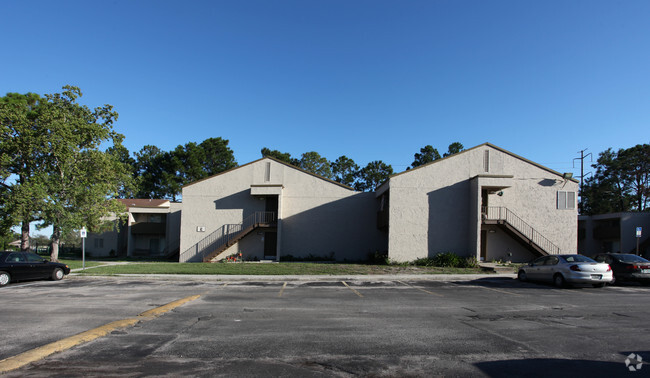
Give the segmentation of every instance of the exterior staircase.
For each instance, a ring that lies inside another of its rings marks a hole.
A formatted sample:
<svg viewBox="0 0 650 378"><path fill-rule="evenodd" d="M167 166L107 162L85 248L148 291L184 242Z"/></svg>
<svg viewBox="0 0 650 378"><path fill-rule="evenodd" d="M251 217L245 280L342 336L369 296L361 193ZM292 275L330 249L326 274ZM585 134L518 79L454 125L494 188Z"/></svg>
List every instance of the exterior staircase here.
<svg viewBox="0 0 650 378"><path fill-rule="evenodd" d="M554 244L531 226L514 213L505 207L482 207L482 224L491 224L500 226L506 232L512 236L518 241L539 255L560 254L560 248Z"/></svg>
<svg viewBox="0 0 650 378"><path fill-rule="evenodd" d="M256 212L245 218L242 223L236 224L226 224L210 234L194 245L183 252L180 256L199 256L203 262L209 262L220 254L252 232L260 228L273 228L277 226L277 218L275 212Z"/></svg>

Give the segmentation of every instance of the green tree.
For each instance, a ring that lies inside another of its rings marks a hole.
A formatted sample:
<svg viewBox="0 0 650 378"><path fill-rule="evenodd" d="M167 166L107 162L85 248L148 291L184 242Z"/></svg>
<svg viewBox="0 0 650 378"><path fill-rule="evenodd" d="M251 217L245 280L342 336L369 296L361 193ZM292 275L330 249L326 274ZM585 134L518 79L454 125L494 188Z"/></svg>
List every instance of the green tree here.
<svg viewBox="0 0 650 378"><path fill-rule="evenodd" d="M121 187L118 191L117 198L134 198L138 190L136 178L137 176L137 161L133 158L128 150L125 146L119 144L109 147L107 150L108 153L114 155L115 158L124 165L130 180L123 182Z"/></svg>
<svg viewBox="0 0 650 378"><path fill-rule="evenodd" d="M321 156L317 152L311 151L302 154L299 163L299 167L304 170L321 176L330 179L332 178L332 172L331 167L329 161L325 158Z"/></svg>
<svg viewBox="0 0 650 378"><path fill-rule="evenodd" d="M129 170L114 154L100 149L103 144L110 144L115 147L121 145L123 136L113 131L112 126L118 115L109 104L93 110L76 102L82 94L78 87L64 86L61 94L44 95L46 100L39 104L36 125L45 138L45 148L38 163L39 170L44 173L42 183L46 196L41 211L43 222L42 227L52 226L53 232L51 239L51 261L57 261L61 235L67 231L78 229L85 226L91 231L98 229L107 215L124 213L124 206L117 201L109 199L116 197L120 188L129 180Z"/></svg>
<svg viewBox="0 0 650 378"><path fill-rule="evenodd" d="M581 190L581 214L598 214L614 212L635 211L646 211L650 209L650 144L644 144L625 149L620 149L616 151L609 149L600 153L597 162L593 166L596 170L594 175L586 179Z"/></svg>
<svg viewBox="0 0 650 378"><path fill-rule="evenodd" d="M262 157L266 157L268 156L287 163L296 166L300 166L300 160L298 159L292 158L290 153L284 153L277 150L271 150L265 147L261 151Z"/></svg>
<svg viewBox="0 0 650 378"><path fill-rule="evenodd" d="M464 146L459 142L452 142L448 147L448 151L442 155L444 156L442 157L447 157L454 154L461 152L464 150Z"/></svg>
<svg viewBox="0 0 650 378"><path fill-rule="evenodd" d="M9 228L4 228L0 229L0 249L4 251L11 250L15 247L13 247L8 244L18 239L20 239L20 234L18 234L14 232Z"/></svg>
<svg viewBox="0 0 650 378"><path fill-rule="evenodd" d="M200 144L192 142L177 146L170 154L170 160L165 166L166 171L173 176L166 181L169 189L169 193L174 201L181 192L183 186L205 178L228 170L237 166L232 150L227 146L229 141L221 138L208 138Z"/></svg>
<svg viewBox="0 0 650 378"><path fill-rule="evenodd" d="M437 160L441 158L440 154L437 149L433 148L431 145L427 145L420 149L420 153L414 154L414 160L411 165L411 169L431 162Z"/></svg>
<svg viewBox="0 0 650 378"><path fill-rule="evenodd" d="M206 139L201 143L190 142L183 145L179 145L170 152L161 151L157 146L145 145L136 155L136 177L138 190L136 195L140 198L150 198L169 199L176 202L182 191L183 186L202 179L228 170L237 166L233 152L228 146L229 141L219 137Z"/></svg>
<svg viewBox="0 0 650 378"><path fill-rule="evenodd" d="M170 199L173 193L177 192L175 180L175 168L173 168L173 162L169 153L161 150L157 147L152 145L145 145L140 151L135 153L136 163L136 172L135 176L137 189L135 197L139 198L158 199Z"/></svg>
<svg viewBox="0 0 650 378"><path fill-rule="evenodd" d="M199 146L202 151L202 159L201 164L205 173L203 177L208 177L229 170L238 166L233 152L228 146L229 141L220 137L215 138L209 138L203 141Z"/></svg>
<svg viewBox="0 0 650 378"><path fill-rule="evenodd" d="M361 191L373 191L393 174L393 168L381 161L373 161L359 171L359 179L355 184L355 189Z"/></svg>
<svg viewBox="0 0 650 378"><path fill-rule="evenodd" d="M332 171L335 181L353 187L358 177L360 168L354 161L346 156L341 156L334 161L331 165Z"/></svg>
<svg viewBox="0 0 650 378"><path fill-rule="evenodd" d="M43 100L39 95L31 93L23 94L9 93L4 97L0 98L0 197L0 209L3 231L14 225L21 224L21 250L25 251L29 250L29 226L32 221L39 220L41 207L46 195L43 184L44 173L39 165L45 153L45 136L38 121L40 104Z"/></svg>

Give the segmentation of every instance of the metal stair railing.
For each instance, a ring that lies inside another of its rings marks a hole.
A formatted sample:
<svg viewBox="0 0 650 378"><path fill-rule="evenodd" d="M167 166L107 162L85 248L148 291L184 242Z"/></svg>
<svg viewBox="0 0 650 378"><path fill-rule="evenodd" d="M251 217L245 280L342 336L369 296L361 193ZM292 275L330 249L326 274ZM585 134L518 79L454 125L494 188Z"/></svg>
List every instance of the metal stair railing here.
<svg viewBox="0 0 650 378"><path fill-rule="evenodd" d="M243 222L238 224L225 224L201 240L191 247L185 250L179 257L179 261L185 261L200 256L200 260L203 261L205 256L219 249L230 245L231 242L236 241L242 232L248 232L250 229L255 228L262 224L273 224L276 220L276 212L255 212L243 220Z"/></svg>
<svg viewBox="0 0 650 378"><path fill-rule="evenodd" d="M560 254L560 248L547 238L540 233L509 209L505 207L482 207L482 213L485 220L504 221L510 224L514 228L531 241L549 254Z"/></svg>

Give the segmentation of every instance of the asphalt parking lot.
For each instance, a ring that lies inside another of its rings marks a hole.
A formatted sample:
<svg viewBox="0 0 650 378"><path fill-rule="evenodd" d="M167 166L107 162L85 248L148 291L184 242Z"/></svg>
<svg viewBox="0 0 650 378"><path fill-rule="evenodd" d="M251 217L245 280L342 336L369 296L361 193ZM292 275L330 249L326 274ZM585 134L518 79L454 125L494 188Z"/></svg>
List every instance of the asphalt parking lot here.
<svg viewBox="0 0 650 378"><path fill-rule="evenodd" d="M636 286L562 289L504 278L449 282L429 280L218 282L69 277L59 282L35 282L12 284L0 290L4 344L0 343L0 361L117 320L133 317L170 302L195 295L201 296L162 314L36 361L4 375L8 377L77 376L434 376L523 377L574 376L650 376L650 366L638 363L636 355L650 361L649 288Z"/></svg>

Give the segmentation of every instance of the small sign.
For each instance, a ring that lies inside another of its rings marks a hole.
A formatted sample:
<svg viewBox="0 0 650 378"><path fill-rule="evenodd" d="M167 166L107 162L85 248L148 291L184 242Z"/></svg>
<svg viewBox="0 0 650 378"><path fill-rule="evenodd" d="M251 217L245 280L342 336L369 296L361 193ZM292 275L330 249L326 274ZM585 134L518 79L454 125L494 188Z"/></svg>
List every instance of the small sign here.
<svg viewBox="0 0 650 378"><path fill-rule="evenodd" d="M82 238L86 238L87 236L87 231L84 226L80 231L80 237Z"/></svg>
<svg viewBox="0 0 650 378"><path fill-rule="evenodd" d="M641 238L642 234L642 227L636 227L636 236L637 238Z"/></svg>

